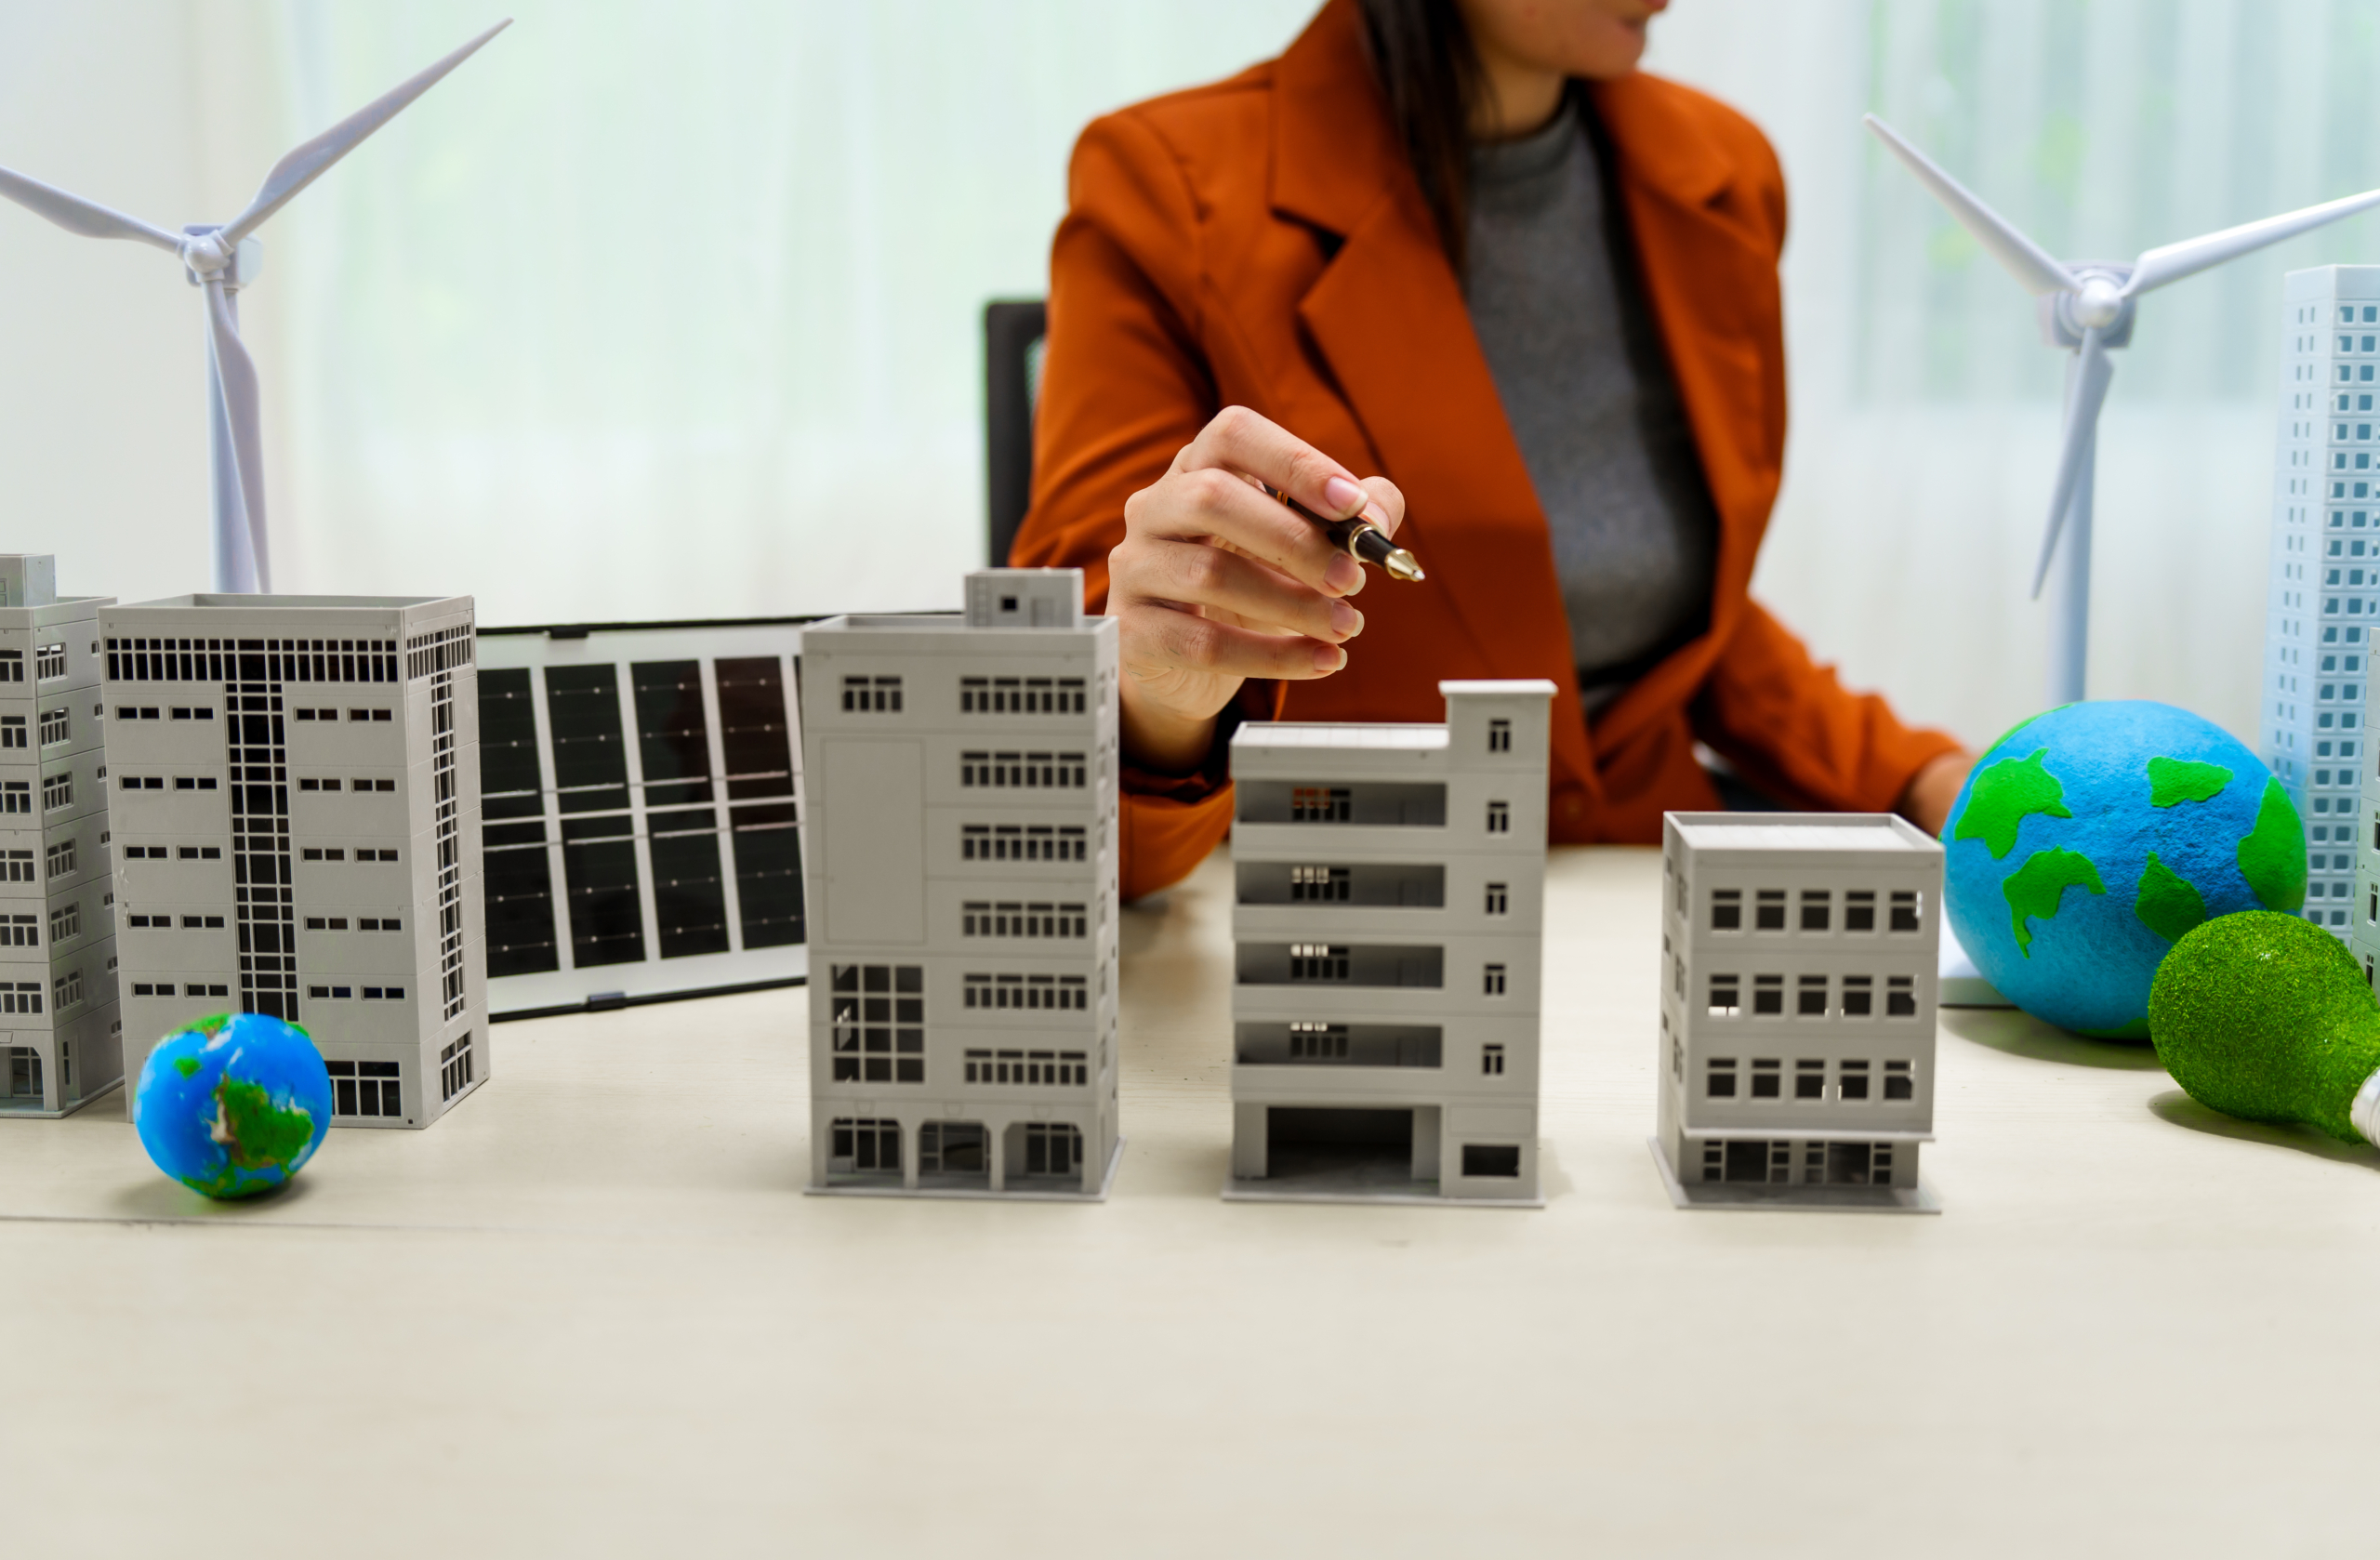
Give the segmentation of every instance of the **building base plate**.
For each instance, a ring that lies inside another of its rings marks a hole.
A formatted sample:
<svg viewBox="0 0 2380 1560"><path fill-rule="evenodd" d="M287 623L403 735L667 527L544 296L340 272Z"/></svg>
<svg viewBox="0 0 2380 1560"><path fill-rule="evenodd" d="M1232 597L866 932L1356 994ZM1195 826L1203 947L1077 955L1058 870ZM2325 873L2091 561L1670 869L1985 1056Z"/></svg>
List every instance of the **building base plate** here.
<svg viewBox="0 0 2380 1560"><path fill-rule="evenodd" d="M1119 1135L1096 1192L1033 1187L995 1192L984 1187L944 1185L921 1185L913 1189L895 1184L836 1184L805 1186L803 1195L813 1196L1019 1202L1102 1203L1108 1199L1127 1140Z"/></svg>
<svg viewBox="0 0 2380 1560"><path fill-rule="evenodd" d="M106 1098L124 1088L124 1079L120 1077L112 1082L87 1095L73 1104L60 1110L0 1110L0 1121L15 1118L31 1119L62 1119L80 1111L97 1101Z"/></svg>
<svg viewBox="0 0 2380 1560"><path fill-rule="evenodd" d="M1354 1204L1466 1208L1543 1209L1543 1196L1507 1197L1451 1196L1421 1188L1435 1187L1437 1183L1405 1181L1394 1187L1384 1187L1357 1170L1305 1173L1278 1179L1227 1178L1220 1196L1225 1201L1350 1205Z"/></svg>
<svg viewBox="0 0 2380 1560"><path fill-rule="evenodd" d="M1915 1188L1840 1185L1770 1185L1742 1183L1705 1183L1687 1185L1680 1182L1658 1137L1646 1139L1647 1144L1673 1205L1679 1209L1937 1214L1943 1210L1940 1199L1922 1179Z"/></svg>

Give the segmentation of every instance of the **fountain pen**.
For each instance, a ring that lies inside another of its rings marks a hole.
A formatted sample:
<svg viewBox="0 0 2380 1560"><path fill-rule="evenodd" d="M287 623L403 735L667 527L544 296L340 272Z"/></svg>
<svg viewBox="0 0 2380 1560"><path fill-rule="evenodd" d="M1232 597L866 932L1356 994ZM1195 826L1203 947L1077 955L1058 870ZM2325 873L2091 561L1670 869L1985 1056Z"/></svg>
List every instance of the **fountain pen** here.
<svg viewBox="0 0 2380 1560"><path fill-rule="evenodd" d="M1275 487L1260 483L1263 491L1290 509L1294 513L1324 529L1335 549L1379 567L1395 579L1418 583L1427 577L1413 552L1395 545L1393 540L1370 522L1360 518L1327 519Z"/></svg>

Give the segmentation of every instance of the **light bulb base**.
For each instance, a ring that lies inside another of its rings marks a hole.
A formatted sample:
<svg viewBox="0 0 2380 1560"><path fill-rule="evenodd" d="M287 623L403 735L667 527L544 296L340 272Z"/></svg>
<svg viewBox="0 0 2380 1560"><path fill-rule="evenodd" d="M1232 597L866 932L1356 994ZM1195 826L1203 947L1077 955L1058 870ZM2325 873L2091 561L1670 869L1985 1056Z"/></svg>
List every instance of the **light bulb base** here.
<svg viewBox="0 0 2380 1560"><path fill-rule="evenodd" d="M2362 1083L2350 1106L2350 1124L2366 1142L2380 1147L2380 1070L2376 1070Z"/></svg>

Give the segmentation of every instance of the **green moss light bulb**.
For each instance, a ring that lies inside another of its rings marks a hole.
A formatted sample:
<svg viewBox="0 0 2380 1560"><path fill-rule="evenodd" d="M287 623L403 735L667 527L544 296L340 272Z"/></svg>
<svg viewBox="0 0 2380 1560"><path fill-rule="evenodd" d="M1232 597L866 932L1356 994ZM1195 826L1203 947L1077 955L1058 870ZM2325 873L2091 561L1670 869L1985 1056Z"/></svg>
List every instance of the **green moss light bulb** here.
<svg viewBox="0 0 2380 1560"><path fill-rule="evenodd" d="M2294 915L2249 911L2208 920L2182 936L2158 968L2147 1011L2152 1041L2167 1071L2191 1097L2219 1112L2247 1120L2310 1124L2343 1141L2380 1143L2380 1008L2359 966L2338 939Z"/></svg>

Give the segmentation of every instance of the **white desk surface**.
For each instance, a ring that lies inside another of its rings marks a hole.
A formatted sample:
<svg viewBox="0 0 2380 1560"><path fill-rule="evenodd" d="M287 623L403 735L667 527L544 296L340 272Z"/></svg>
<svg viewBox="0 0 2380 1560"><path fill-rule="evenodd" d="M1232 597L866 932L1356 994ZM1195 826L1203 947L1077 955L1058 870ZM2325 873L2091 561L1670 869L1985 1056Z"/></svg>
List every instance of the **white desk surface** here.
<svg viewBox="0 0 2380 1560"><path fill-rule="evenodd" d="M9 1554L342 1554L1492 1555L2371 1554L2380 1352L2364 1333L2380 1276L2380 1155L2211 1117L2180 1096L2147 1051L2070 1039L2007 1011L1945 1014L1928 1177L1947 1202L1942 1217L1674 1211L1651 1164L1659 857L1651 851L1559 851L1550 876L1542 1211L1227 1204L1228 862L1126 918L1122 1170L1105 1206L806 1198L802 994L794 990L497 1025L491 1084L427 1132L339 1130L286 1195L216 1209L152 1171L113 1098L64 1121L0 1120L0 1551Z"/></svg>

